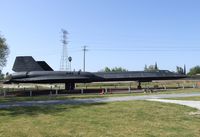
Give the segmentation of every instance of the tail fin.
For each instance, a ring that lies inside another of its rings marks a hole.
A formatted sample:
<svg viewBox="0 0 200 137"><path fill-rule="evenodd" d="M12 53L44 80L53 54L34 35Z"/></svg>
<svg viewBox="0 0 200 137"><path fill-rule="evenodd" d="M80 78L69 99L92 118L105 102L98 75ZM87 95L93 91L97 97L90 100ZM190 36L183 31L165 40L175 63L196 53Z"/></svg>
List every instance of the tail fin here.
<svg viewBox="0 0 200 137"><path fill-rule="evenodd" d="M42 61L42 64L40 61L40 63L35 61L32 56L20 56L16 57L13 67L13 69L12 70L16 72L29 71L42 71L53 70L47 63Z"/></svg>
<svg viewBox="0 0 200 137"><path fill-rule="evenodd" d="M53 71L53 69L44 61L37 61L37 62L40 66L41 67L46 71Z"/></svg>

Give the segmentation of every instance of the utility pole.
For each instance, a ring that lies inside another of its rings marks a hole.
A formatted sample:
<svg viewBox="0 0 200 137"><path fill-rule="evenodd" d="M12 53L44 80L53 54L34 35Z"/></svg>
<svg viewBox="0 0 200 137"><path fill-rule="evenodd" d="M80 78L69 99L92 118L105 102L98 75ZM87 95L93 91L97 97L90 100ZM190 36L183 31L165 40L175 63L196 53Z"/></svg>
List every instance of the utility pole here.
<svg viewBox="0 0 200 137"><path fill-rule="evenodd" d="M87 50L88 52L87 46L83 46L83 72L85 72L85 56Z"/></svg>
<svg viewBox="0 0 200 137"><path fill-rule="evenodd" d="M184 67L183 72L185 76L186 74L186 65L184 63Z"/></svg>

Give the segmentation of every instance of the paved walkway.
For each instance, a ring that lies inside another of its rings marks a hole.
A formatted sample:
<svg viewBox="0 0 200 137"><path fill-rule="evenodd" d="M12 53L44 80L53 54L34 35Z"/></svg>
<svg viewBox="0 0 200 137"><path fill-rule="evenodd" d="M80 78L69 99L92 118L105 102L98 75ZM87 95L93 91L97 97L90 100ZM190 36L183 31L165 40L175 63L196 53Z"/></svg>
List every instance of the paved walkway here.
<svg viewBox="0 0 200 137"><path fill-rule="evenodd" d="M187 97L198 96L200 96L200 93L180 93L176 94L164 94L152 95L134 96L116 97L101 98L97 98L81 99L75 99L57 100L39 101L24 101L20 102L2 103L0 104L0 108L18 107L30 106L50 105L57 104L77 104L100 103L104 103L108 102L123 101L140 100L156 99L167 98Z"/></svg>
<svg viewBox="0 0 200 137"><path fill-rule="evenodd" d="M150 101L155 101L167 103L173 103L181 105L183 105L191 107L196 108L200 110L200 101L190 101L178 100L174 100L160 99L147 99Z"/></svg>

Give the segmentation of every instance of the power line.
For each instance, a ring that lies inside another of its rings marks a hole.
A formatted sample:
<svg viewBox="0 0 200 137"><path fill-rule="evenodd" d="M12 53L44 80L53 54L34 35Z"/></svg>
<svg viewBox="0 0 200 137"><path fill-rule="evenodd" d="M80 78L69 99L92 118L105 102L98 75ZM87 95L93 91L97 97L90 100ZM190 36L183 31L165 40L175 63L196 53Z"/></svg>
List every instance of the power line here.
<svg viewBox="0 0 200 137"><path fill-rule="evenodd" d="M148 47L150 48L146 48L140 47L142 48L136 47L134 48L117 48L119 49L115 48L116 49L112 48L94 48L92 49L91 47L91 51L101 51L116 52L185 52L183 51L190 52L199 52L200 50L200 48L195 47L197 48L154 48Z"/></svg>
<svg viewBox="0 0 200 137"><path fill-rule="evenodd" d="M113 51L128 52L140 51L138 52L146 51L144 52L149 51L164 51L162 52L169 51L181 51L179 52L184 51L200 51L200 47L169 47L171 46L163 47L165 46L161 47L153 46L153 47L151 46L147 47L139 46L141 47L121 48L102 48L96 47L89 49L92 51ZM82 50L76 49L70 49L75 52L81 51Z"/></svg>

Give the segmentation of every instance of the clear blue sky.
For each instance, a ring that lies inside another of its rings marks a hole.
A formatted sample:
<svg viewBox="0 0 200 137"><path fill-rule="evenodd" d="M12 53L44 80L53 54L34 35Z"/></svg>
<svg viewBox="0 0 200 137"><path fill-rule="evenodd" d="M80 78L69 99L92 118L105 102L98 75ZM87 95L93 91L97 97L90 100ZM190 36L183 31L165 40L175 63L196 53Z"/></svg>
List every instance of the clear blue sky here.
<svg viewBox="0 0 200 137"><path fill-rule="evenodd" d="M31 55L37 60L44 60L56 70L59 70L62 46L61 41L61 28L66 29L69 33L69 55L73 57L72 68L78 70L83 68L83 53L80 49L86 44L89 50L86 55L86 71L98 71L106 66L111 67L120 66L132 70L143 70L145 64L150 65L157 62L160 69L164 69L175 70L177 65L180 66L186 65L188 69L199 64L200 54L200 1L198 0L0 0L1 7L0 10L0 32L6 39L11 51L7 65L3 70L4 72L11 71L15 57L19 55Z"/></svg>

